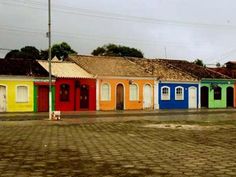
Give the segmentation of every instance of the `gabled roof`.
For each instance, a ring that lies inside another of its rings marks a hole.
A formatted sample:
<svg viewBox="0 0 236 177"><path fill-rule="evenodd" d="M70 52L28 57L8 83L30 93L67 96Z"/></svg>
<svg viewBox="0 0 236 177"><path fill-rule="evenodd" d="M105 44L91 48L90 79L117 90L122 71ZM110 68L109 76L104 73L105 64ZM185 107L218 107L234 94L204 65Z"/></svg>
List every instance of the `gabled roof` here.
<svg viewBox="0 0 236 177"><path fill-rule="evenodd" d="M236 64L236 61L227 61L229 62L225 63L226 64Z"/></svg>
<svg viewBox="0 0 236 177"><path fill-rule="evenodd" d="M76 64L72 62L58 61L52 61L51 63L51 67L52 75L56 76L54 77L65 78L94 78L94 76L90 74ZM49 66L48 61L40 60L38 60L38 63L44 68L48 71L49 71Z"/></svg>
<svg viewBox="0 0 236 177"><path fill-rule="evenodd" d="M0 75L6 75L23 76L42 77L48 77L48 73L38 62L34 60L20 59L0 59Z"/></svg>
<svg viewBox="0 0 236 177"><path fill-rule="evenodd" d="M229 79L231 78L227 76L218 72L214 71L204 67L194 64L194 63L183 60L179 60L163 59L159 59L157 60L167 65L171 66L189 74L196 78L201 79L206 78L225 79Z"/></svg>
<svg viewBox="0 0 236 177"><path fill-rule="evenodd" d="M129 60L123 57L102 56L90 56L74 55L70 55L68 59L75 62L81 67L85 69L87 71L95 75L101 76L122 77L153 77L153 76L150 72L146 72L144 68Z"/></svg>
<svg viewBox="0 0 236 177"><path fill-rule="evenodd" d="M144 59L129 57L129 61L130 60L143 67L150 72L156 77L160 80L165 81L197 81L197 78L186 73L176 68L161 61L156 59Z"/></svg>

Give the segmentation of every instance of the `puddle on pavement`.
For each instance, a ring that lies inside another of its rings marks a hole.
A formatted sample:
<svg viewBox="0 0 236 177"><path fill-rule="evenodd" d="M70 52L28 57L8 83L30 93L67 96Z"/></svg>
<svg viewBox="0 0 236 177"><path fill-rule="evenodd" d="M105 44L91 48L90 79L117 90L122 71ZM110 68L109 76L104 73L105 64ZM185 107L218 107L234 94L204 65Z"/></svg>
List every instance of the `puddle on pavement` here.
<svg viewBox="0 0 236 177"><path fill-rule="evenodd" d="M173 124L148 124L143 127L148 128L152 128L167 129L177 129L192 130L216 130L222 128L218 126L209 126L193 125L189 125Z"/></svg>

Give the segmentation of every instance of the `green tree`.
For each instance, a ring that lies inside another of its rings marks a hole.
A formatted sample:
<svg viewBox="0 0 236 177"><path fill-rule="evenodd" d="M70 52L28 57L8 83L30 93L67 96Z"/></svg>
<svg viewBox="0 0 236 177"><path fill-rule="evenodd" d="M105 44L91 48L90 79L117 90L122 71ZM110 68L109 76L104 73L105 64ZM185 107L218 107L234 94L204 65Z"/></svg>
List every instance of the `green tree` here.
<svg viewBox="0 0 236 177"><path fill-rule="evenodd" d="M118 56L135 57L142 58L144 57L142 52L139 50L135 48L131 48L126 46L124 46L113 44L107 44L109 45L104 45L101 47L96 48L91 54L95 56Z"/></svg>
<svg viewBox="0 0 236 177"><path fill-rule="evenodd" d="M56 56L58 59L63 60L68 57L68 55L72 54L76 54L77 52L73 50L70 46L70 45L65 42L61 42L63 43L55 44L53 45L51 49L52 57L52 58ZM48 59L48 49L46 50L41 50L41 59Z"/></svg>
<svg viewBox="0 0 236 177"><path fill-rule="evenodd" d="M218 68L222 66L221 65L218 61L218 63L216 63L216 67Z"/></svg>
<svg viewBox="0 0 236 177"><path fill-rule="evenodd" d="M31 46L26 46L24 47L19 50L13 50L7 53L5 57L5 59L15 58L26 59L31 59L33 60L40 59L40 54L39 50L35 47Z"/></svg>
<svg viewBox="0 0 236 177"><path fill-rule="evenodd" d="M197 65L205 67L205 65L202 60L198 59L196 59L196 61L195 59L193 63Z"/></svg>

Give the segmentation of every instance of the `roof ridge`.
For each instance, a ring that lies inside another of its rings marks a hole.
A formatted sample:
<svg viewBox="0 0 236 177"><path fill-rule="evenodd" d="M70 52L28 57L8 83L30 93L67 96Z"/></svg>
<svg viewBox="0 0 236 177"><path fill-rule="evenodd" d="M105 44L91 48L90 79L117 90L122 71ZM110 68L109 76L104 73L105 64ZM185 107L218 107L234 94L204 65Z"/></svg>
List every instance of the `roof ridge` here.
<svg viewBox="0 0 236 177"><path fill-rule="evenodd" d="M182 72L183 73L192 77L198 80L199 80L199 77L194 74L193 74L182 69L178 67L173 65L174 64L168 63L165 64L169 65L175 69ZM183 60L174 60L177 61L182 61L187 62L189 61ZM157 61L160 60L164 61L166 59L156 59Z"/></svg>

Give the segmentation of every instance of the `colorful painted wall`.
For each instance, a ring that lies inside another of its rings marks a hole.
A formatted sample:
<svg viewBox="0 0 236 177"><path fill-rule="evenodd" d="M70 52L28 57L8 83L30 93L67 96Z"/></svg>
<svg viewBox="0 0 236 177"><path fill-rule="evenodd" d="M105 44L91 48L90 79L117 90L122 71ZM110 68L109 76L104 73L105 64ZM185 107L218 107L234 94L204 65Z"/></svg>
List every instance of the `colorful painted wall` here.
<svg viewBox="0 0 236 177"><path fill-rule="evenodd" d="M91 110L89 111L96 110L96 80L94 79L70 79L62 78L58 78L56 79L55 90L55 110L64 111L84 111ZM82 108L80 99L83 99L81 93L81 86L82 88L85 84L88 88L88 96L86 96L86 99L88 99L88 108ZM62 93L60 89L61 85L64 85L62 84L66 84L69 86L69 90L68 95L69 93L69 99L66 101L61 100L60 98Z"/></svg>
<svg viewBox="0 0 236 177"><path fill-rule="evenodd" d="M17 80L13 80L7 79L9 80L0 80L0 85L6 86L6 104L7 112L33 112L33 107L34 109L33 102L33 93L34 91L33 80L27 80L21 79ZM17 101L17 86L26 86L28 89L28 96L27 101L21 102Z"/></svg>
<svg viewBox="0 0 236 177"><path fill-rule="evenodd" d="M208 88L208 108L226 108L227 106L227 88L229 87L234 88L234 81L232 80L203 80L201 83L201 87L205 87L204 86ZM219 86L221 89L221 99L219 100L214 99L214 86ZM234 98L234 95L229 95L233 98Z"/></svg>
<svg viewBox="0 0 236 177"><path fill-rule="evenodd" d="M199 101L198 94L199 96L199 84L189 83L159 83L159 86L157 87L158 91L158 96L159 108L162 109L188 109L189 107L189 89L190 87L194 87L196 90L196 108L198 107ZM183 99L181 100L176 100L175 97L175 90L178 86L179 87L183 88L184 93L183 94ZM168 87L170 91L170 94L169 99L163 100L162 99L162 88L165 88L163 87Z"/></svg>
<svg viewBox="0 0 236 177"><path fill-rule="evenodd" d="M154 80L138 79L99 79L99 110L116 110L117 92L117 87L118 83L123 85L124 93L124 109L127 110L140 110L144 109L144 86L146 85L150 85L151 91L150 95L151 103L150 109L153 109L154 101ZM138 87L138 99L131 101L130 98L130 84L136 84ZM108 84L110 89L109 91L110 95L108 100L103 100L102 97L102 85L104 84Z"/></svg>

